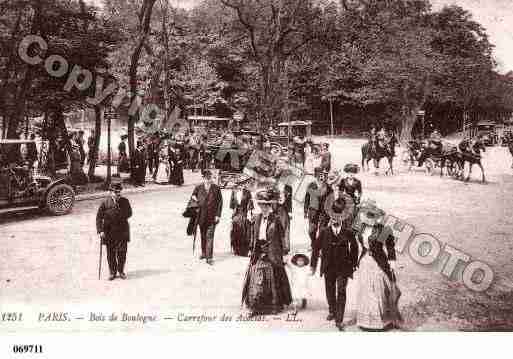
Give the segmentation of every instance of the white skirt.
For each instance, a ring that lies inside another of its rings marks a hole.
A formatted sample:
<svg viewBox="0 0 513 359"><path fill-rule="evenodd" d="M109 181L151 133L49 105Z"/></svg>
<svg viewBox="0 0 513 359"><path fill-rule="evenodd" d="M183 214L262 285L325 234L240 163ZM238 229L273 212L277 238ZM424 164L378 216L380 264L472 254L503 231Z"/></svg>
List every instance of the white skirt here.
<svg viewBox="0 0 513 359"><path fill-rule="evenodd" d="M164 162L160 162L159 165L157 175L155 182L159 184L165 184L169 183L169 163Z"/></svg>
<svg viewBox="0 0 513 359"><path fill-rule="evenodd" d="M357 272L357 326L369 329L383 329L391 325L397 326L402 320L397 304L400 294L396 284L390 281L388 277L378 265L373 257L367 253L361 260Z"/></svg>

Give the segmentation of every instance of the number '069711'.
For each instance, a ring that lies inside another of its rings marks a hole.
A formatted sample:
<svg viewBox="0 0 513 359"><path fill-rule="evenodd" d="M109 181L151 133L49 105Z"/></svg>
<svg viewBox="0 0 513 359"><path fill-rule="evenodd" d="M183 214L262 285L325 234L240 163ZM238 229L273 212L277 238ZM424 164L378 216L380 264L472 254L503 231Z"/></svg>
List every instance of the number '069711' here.
<svg viewBox="0 0 513 359"><path fill-rule="evenodd" d="M13 353L17 354L32 353L36 354L40 354L44 351L41 350L43 349L42 345L14 345L13 348Z"/></svg>

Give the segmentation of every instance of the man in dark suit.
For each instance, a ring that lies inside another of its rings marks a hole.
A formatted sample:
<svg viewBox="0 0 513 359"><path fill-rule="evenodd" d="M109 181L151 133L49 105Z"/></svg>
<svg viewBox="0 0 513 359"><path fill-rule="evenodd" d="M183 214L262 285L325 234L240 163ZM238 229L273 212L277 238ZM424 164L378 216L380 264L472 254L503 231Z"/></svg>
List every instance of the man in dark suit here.
<svg viewBox="0 0 513 359"><path fill-rule="evenodd" d="M134 154L134 177L136 186L145 186L146 166L146 152L142 141L137 141L137 147Z"/></svg>
<svg viewBox="0 0 513 359"><path fill-rule="evenodd" d="M329 173L331 170L331 154L329 150L329 144L325 142L322 146L321 159L321 168L322 168L324 172Z"/></svg>
<svg viewBox="0 0 513 359"><path fill-rule="evenodd" d="M124 268L126 260L127 244L130 238L128 218L132 216L132 210L129 202L126 198L121 196L122 184L113 184L111 187L111 192L109 197L103 200L98 210L96 218L96 224L97 232L102 242L107 248L107 256L110 272L109 280L114 280L118 272L121 279L126 279Z"/></svg>
<svg viewBox="0 0 513 359"><path fill-rule="evenodd" d="M213 264L213 244L215 228L219 222L222 210L223 201L220 188L215 184L213 182L211 170L203 170L203 177L204 183L200 185L196 186L192 194L192 199L198 202L199 210L197 224L200 229L202 254L200 259L206 259L207 263L211 265Z"/></svg>
<svg viewBox="0 0 513 359"><path fill-rule="evenodd" d="M346 206L344 199L341 197L334 201L329 212L330 219L330 225L322 229L319 238L315 243L312 253L311 260L312 275L314 275L316 270L318 260L321 251L321 262L320 275L325 277L325 283L326 295L329 307L328 321L335 319L336 327L342 331L346 300L346 289L348 278L352 278L353 273L357 265L358 253L358 247L355 236L351 229L352 210L348 210L349 206Z"/></svg>

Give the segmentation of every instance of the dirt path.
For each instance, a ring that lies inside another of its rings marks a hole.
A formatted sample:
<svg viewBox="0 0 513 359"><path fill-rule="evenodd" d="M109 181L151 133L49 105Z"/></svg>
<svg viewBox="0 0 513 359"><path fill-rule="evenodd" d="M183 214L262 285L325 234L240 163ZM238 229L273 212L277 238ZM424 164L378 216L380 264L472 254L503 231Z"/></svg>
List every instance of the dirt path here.
<svg viewBox="0 0 513 359"><path fill-rule="evenodd" d="M333 325L324 320L327 313L323 282L317 275L312 280L312 297L307 310L298 315L299 322L287 321L287 314L261 322L236 322L240 312L240 290L248 259L231 256L229 246L229 211L225 210L221 224L217 227L215 244L216 262L212 268L192 257L191 238L184 235L187 222L180 216L192 188L173 189L168 192L129 195L134 208L134 216L131 221L132 239L129 248L127 265L129 280L109 282L105 280L107 271L104 261L104 280L97 281L98 246L94 226L94 218L99 201L80 202L69 217L41 217L37 215L26 215L19 221L11 220L0 224L0 305L3 311L23 311L26 319L21 323L4 323L0 331L17 330L73 331L82 330L156 330L235 329L249 331L265 329L314 330L334 330ZM513 193L513 173L510 168L511 161L505 149L490 149L484 158L489 184L483 185L475 181L468 184L437 176L428 176L419 171L407 173L399 169L395 176L360 174L364 188L364 197L372 198L388 212L410 223L417 231L433 234L442 242L490 265L503 284L480 294L473 292L461 285L457 275L451 281L434 269L423 267L412 260L406 251L399 256L399 281L403 296L399 304L405 320L403 330L440 330L513 329L512 297L509 286L513 270L513 207L511 200ZM335 167L341 167L348 162L359 162L359 141L335 140L332 145ZM136 322L89 322L90 312L157 315L156 321ZM306 251L308 242L300 203L294 203L294 221L292 227L293 251ZM348 287L348 302L345 320L349 330L357 330L354 324L355 290L352 280ZM39 321L39 314L46 311L67 312L72 320L64 322ZM187 315L219 316L215 321L185 321ZM232 322L220 322L219 318L223 313L234 317ZM226 210L228 197L227 191L224 195Z"/></svg>

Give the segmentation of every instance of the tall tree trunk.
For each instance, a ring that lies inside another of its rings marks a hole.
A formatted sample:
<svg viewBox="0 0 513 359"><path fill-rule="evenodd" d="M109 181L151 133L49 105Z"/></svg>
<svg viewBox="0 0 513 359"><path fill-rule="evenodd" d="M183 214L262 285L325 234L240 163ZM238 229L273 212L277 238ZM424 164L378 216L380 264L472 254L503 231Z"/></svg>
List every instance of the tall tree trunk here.
<svg viewBox="0 0 513 359"><path fill-rule="evenodd" d="M164 73L164 102L165 108L164 113L163 124L167 124L169 117L171 109L169 97L169 74L168 63L170 54L169 51L169 39L167 27L168 17L169 4L168 0L163 0L165 7L163 5L162 11L163 15L162 20L162 32L165 52L164 55L163 69Z"/></svg>
<svg viewBox="0 0 513 359"><path fill-rule="evenodd" d="M30 89L32 82L32 70L30 65L26 63L21 83L15 90L15 105L11 114L7 116L7 138L18 138L18 128L20 120L24 118L26 110L26 103L27 93ZM41 32L41 26L43 7L42 1L38 1L31 5L35 11L32 19L30 33L33 34L37 34Z"/></svg>
<svg viewBox="0 0 513 359"><path fill-rule="evenodd" d="M401 125L400 142L406 142L412 139L412 131L417 119L417 113L421 107L416 107L414 108L409 108L404 111L401 121Z"/></svg>
<svg viewBox="0 0 513 359"><path fill-rule="evenodd" d="M140 22L140 30L138 42L131 56L129 76L129 82L131 95L130 102L133 105L137 100L138 93L137 70L142 50L150 30L150 23L153 7L156 1L157 0L144 0L139 16ZM135 176L133 162L135 147L135 132L134 128L139 119L139 112L138 109L135 113L129 114L128 121L128 143L131 166L131 177L133 180Z"/></svg>
<svg viewBox="0 0 513 359"><path fill-rule="evenodd" d="M98 159L99 147L101 136L101 129L103 112L103 108L99 106L94 106L95 120L95 133L93 149L92 155L90 150L89 157L89 162L88 177L91 182L95 175L96 166Z"/></svg>

